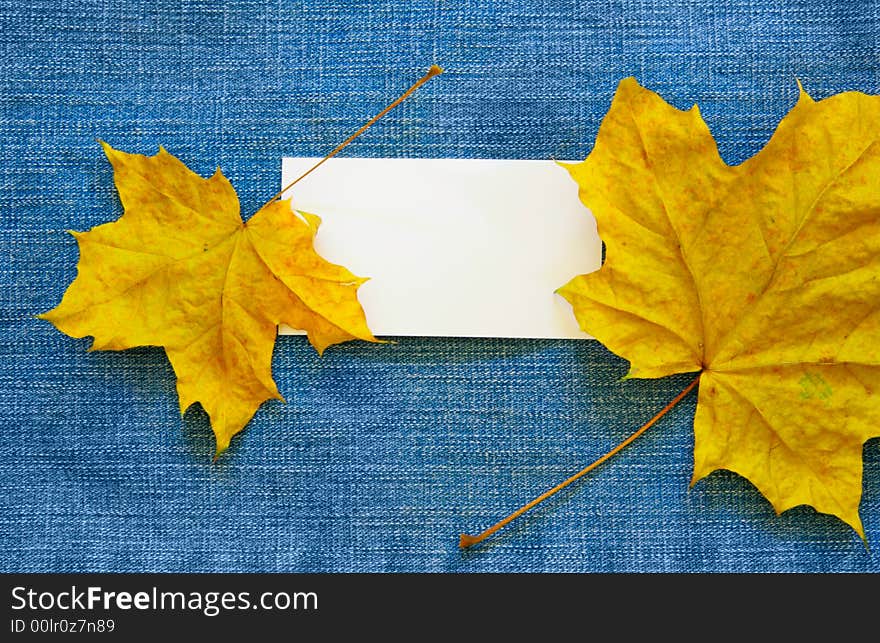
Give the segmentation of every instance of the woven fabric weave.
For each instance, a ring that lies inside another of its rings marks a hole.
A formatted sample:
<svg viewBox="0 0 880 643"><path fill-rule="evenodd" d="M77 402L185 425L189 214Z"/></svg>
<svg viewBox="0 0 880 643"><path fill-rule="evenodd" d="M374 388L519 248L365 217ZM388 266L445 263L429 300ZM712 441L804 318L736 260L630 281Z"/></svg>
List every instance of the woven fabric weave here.
<svg viewBox="0 0 880 643"><path fill-rule="evenodd" d="M797 97L796 78L817 99L843 90L880 91L880 8L876 1L742 0L706 3L676 0L494 2L486 0L350 1L190 0L186 2L0 0L0 129L2 133L0 248L0 568L4 571L549 571L880 571L880 562L843 523L801 507L779 517L751 485L733 474L717 473L689 490L694 402L691 397L622 454L476 552L458 552L457 533L480 530L608 450L669 401L689 379L619 382L627 366L595 342L402 338L396 345L346 344L318 358L301 337L279 338L273 372L289 404L267 403L219 462L211 465L213 440L206 417L198 408L178 417L173 373L161 349L145 348L119 353L87 353L88 340L71 340L33 316L55 305L75 273L76 245L65 229L84 230L121 214L110 171L95 138L126 150L152 154L160 143L204 176L219 164L240 193L243 213L251 213L279 188L282 156L322 155L437 62L447 70L344 152L356 157L584 158L619 79L632 75L682 109L697 101L728 162L739 162L757 152ZM880 543L880 442L866 445L862 514L870 543Z"/></svg>

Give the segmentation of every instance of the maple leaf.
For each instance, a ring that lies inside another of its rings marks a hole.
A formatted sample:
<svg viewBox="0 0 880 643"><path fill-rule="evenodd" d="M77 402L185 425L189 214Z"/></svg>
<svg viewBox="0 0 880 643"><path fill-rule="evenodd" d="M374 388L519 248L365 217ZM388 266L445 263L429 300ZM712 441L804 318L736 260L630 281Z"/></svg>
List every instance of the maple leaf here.
<svg viewBox="0 0 880 643"><path fill-rule="evenodd" d="M321 219L308 213L294 214L289 200L272 200L246 222L241 219L237 194L219 169L210 179L203 179L163 148L153 157L123 152L101 143L114 171L114 178L125 213L118 219L84 233L74 232L80 251L77 276L56 308L40 316L71 337L94 336L90 350L118 350L148 345L163 346L175 371L181 413L198 401L209 415L219 453L227 448L232 437L242 429L265 400L282 398L271 374L271 360L278 323L307 331L309 341L319 353L332 344L354 339L377 341L370 332L356 294L363 279L317 255L312 244Z"/></svg>
<svg viewBox="0 0 880 643"><path fill-rule="evenodd" d="M696 105L687 112L677 110L630 78L621 82L588 159L566 167L579 186L581 201L594 212L607 255L600 271L576 277L558 291L569 301L582 328L632 364L628 377L652 378L699 371L699 396L694 422L695 438L693 484L716 469L728 469L748 478L770 501L778 514L800 504L838 517L866 537L858 511L862 489L862 446L880 431L880 271L880 98L850 91L816 102L803 91L764 149L736 168L725 165Z"/></svg>

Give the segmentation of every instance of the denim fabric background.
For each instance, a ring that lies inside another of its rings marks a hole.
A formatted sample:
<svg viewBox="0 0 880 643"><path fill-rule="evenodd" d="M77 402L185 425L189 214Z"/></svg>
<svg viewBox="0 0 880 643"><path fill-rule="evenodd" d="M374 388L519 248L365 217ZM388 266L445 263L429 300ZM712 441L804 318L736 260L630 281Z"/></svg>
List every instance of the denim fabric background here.
<svg viewBox="0 0 880 643"><path fill-rule="evenodd" d="M88 340L72 340L32 316L55 305L75 274L77 247L65 229L85 230L121 214L110 168L95 140L99 137L124 150L152 154L160 143L204 176L219 164L237 189L248 215L278 189L283 155L322 155L437 62L448 70L345 151L346 156L570 158L586 156L619 79L631 74L681 109L698 101L727 161L737 163L757 152L797 97L795 78L817 99L843 90L880 91L880 10L876 1L758 1L596 0L523 3L482 0L399 2L243 1L76 2L0 0L0 125L2 132L0 251L0 570L20 571L880 571L880 554L870 554L845 524L801 507L779 517L747 481L719 472L691 489L693 396L614 460L474 553L458 553L457 533L482 529L609 449L672 398L690 378L619 382L627 365L594 342L403 338L397 345L342 344L320 360L301 337L281 337L275 347L274 374L289 404L267 403L219 462L211 465L213 436L200 408L179 418L172 371L161 349L146 348L120 353L87 353ZM866 445L862 519L875 550L880 541L880 440Z"/></svg>

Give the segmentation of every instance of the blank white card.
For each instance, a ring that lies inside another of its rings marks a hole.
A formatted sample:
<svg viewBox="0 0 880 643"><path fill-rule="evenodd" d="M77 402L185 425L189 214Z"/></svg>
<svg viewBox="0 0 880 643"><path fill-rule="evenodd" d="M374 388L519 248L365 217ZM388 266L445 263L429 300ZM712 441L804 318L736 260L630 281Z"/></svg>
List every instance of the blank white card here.
<svg viewBox="0 0 880 643"><path fill-rule="evenodd" d="M550 161L451 159L382 159L344 158L330 160L284 195L293 198L293 208L319 215L323 221L316 238L316 250L328 260L345 266L357 275L371 278L357 291L371 329L376 336L436 336L588 339L579 328L568 303L553 291L576 275L594 271L601 265L601 246L594 219L578 198L577 187L565 169ZM283 185L289 184L319 160L312 158L284 158L282 172Z"/></svg>

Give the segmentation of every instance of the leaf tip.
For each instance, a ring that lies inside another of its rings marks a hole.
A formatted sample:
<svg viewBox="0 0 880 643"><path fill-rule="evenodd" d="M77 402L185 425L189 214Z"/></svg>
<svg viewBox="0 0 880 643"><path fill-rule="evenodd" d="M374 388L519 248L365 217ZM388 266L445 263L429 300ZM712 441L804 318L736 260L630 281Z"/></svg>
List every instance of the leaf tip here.
<svg viewBox="0 0 880 643"><path fill-rule="evenodd" d="M221 455L226 452L229 446L230 442L228 437L222 441L218 435L216 438L217 441L214 455L212 459L212 464L216 464Z"/></svg>
<svg viewBox="0 0 880 643"><path fill-rule="evenodd" d="M110 159L112 155L116 150L107 142L101 139L95 139L101 146L107 158Z"/></svg>
<svg viewBox="0 0 880 643"><path fill-rule="evenodd" d="M715 470L714 468L705 466L705 464L699 464L695 462L688 488L691 489L699 482L708 476Z"/></svg>
<svg viewBox="0 0 880 643"><path fill-rule="evenodd" d="M868 549L869 545L864 527L860 518L857 513L852 520L845 520L846 523L850 525L863 542L864 546Z"/></svg>
<svg viewBox="0 0 880 643"><path fill-rule="evenodd" d="M796 77L795 80L798 88L799 96L798 100L801 101L813 102L812 97L806 92L800 79Z"/></svg>
<svg viewBox="0 0 880 643"><path fill-rule="evenodd" d="M313 232L317 232L322 222L322 220L318 215L311 213L306 212L298 211L303 217Z"/></svg>

